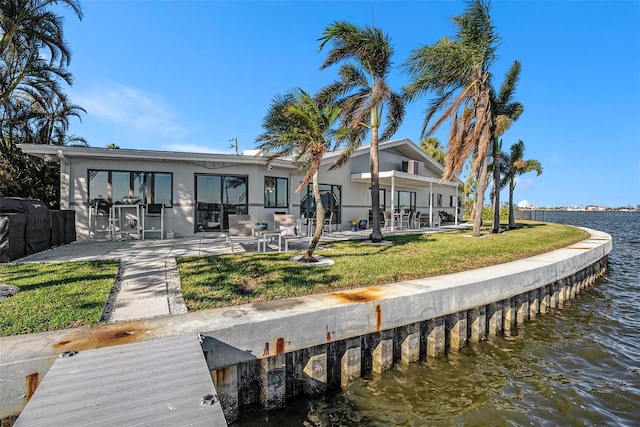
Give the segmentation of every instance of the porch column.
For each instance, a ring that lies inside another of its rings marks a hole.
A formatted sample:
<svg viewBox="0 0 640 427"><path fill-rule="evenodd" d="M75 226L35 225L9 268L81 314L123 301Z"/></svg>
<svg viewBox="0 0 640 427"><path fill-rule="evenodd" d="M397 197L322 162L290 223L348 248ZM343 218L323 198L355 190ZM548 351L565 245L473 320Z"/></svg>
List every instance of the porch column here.
<svg viewBox="0 0 640 427"><path fill-rule="evenodd" d="M430 223L430 227L433 228L433 209L432 202L433 204L433 199L432 182L429 182L429 211Z"/></svg>
<svg viewBox="0 0 640 427"><path fill-rule="evenodd" d="M455 224L457 227L458 223L458 207L459 209L458 202L458 186L456 183L455 190L456 188L455 197Z"/></svg>
<svg viewBox="0 0 640 427"><path fill-rule="evenodd" d="M294 186L295 185L292 185L294 178L294 174L290 173L289 176L288 181L290 184L288 185L288 189L289 195L288 193L289 202L287 212L288 210L288 214L291 214L296 215L296 219L299 216L294 213L294 206L293 202L295 193Z"/></svg>
<svg viewBox="0 0 640 427"><path fill-rule="evenodd" d="M391 226L390 231L394 231L395 223L395 214L394 216L395 208L395 176L392 175L391 178Z"/></svg>

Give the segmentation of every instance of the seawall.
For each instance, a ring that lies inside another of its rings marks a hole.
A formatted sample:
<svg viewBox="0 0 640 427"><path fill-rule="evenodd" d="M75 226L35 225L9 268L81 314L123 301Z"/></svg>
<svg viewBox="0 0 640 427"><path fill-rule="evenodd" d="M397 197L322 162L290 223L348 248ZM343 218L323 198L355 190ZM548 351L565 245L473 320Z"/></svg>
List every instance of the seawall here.
<svg viewBox="0 0 640 427"><path fill-rule="evenodd" d="M0 418L11 417L21 411L38 378L42 379L59 353L68 350L83 350L197 332L203 336L203 349L228 421L234 420L241 405L259 403L268 408L283 407L287 397L302 393L317 394L334 387L348 387L350 381L367 372L382 372L397 363L406 363L459 350L470 341L480 340L512 329L531 318L563 306L606 271L607 257L612 248L611 235L588 229L591 235L588 239L560 250L501 265L449 275L339 292L107 325L96 328L85 328L0 338Z"/></svg>

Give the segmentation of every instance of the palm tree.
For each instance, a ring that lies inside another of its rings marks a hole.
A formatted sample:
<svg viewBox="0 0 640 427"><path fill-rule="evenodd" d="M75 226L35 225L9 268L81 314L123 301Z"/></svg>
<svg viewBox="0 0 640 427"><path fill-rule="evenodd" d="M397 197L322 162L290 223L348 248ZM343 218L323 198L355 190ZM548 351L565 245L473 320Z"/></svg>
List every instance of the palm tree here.
<svg viewBox="0 0 640 427"><path fill-rule="evenodd" d="M495 52L498 40L489 13L490 3L480 0L471 1L463 14L452 18L457 27L456 37L452 39L444 37L435 44L421 47L413 51L406 66L412 82L404 88L408 100L413 101L432 91L436 96L429 104L423 125L422 136L431 134L447 120L451 120L452 124L449 137L443 181L453 179L461 170L466 160L475 150L477 154L472 163L472 173L477 176L477 191L473 235L479 237L482 218L482 209L486 184L488 154L496 127L495 114L491 104L492 100L491 76L489 69L496 57ZM440 117L431 125L431 119L440 111Z"/></svg>
<svg viewBox="0 0 640 427"><path fill-rule="evenodd" d="M313 193L316 207L316 221L318 225L307 249L301 260L305 262L315 262L313 254L322 232L322 225L324 221L324 211L319 188L318 173L324 154L331 149L336 149L348 135L348 129L336 127L340 113L340 109L336 104L323 102L298 88L290 91L283 95L275 97L263 121L264 132L256 140L258 147L262 152L267 154L267 164L280 157L292 157L298 170L305 173L303 180L295 191L298 192L312 182Z"/></svg>
<svg viewBox="0 0 640 427"><path fill-rule="evenodd" d="M71 9L80 20L83 15L79 2L75 0L8 0L0 2L0 57L3 63L0 69L0 77L2 84L0 92L0 104L4 104L8 99L15 97L33 100L45 95L51 91L60 92L56 82L60 79L70 84L71 76L66 70L71 58L71 53L63 37L63 18L49 9L60 4Z"/></svg>
<svg viewBox="0 0 640 427"><path fill-rule="evenodd" d="M492 233L498 233L500 230L500 191L496 191L500 188L500 164L501 142L499 139L510 127L514 121L518 119L524 110L524 107L518 102L513 101L513 97L521 68L520 62L516 60L506 74L505 79L501 87L498 95L493 97L492 106L494 110L495 120L496 124L493 137L493 164L492 168L493 174L493 205L494 209L493 226Z"/></svg>
<svg viewBox="0 0 640 427"><path fill-rule="evenodd" d="M3 172L0 177L0 191L5 195L13 195L37 197L54 207L58 202L56 195L59 177L59 167L22 154L16 145L20 143L37 143L59 145L75 144L87 145L82 137L67 135L69 117L78 115L85 110L69 103L63 91L63 84L71 84L71 74L66 70L71 58L70 50L63 39L62 18L51 10L61 5L70 8L78 18L83 18L78 0L7 0L0 2L0 162Z"/></svg>
<svg viewBox="0 0 640 427"><path fill-rule="evenodd" d="M503 173L502 188L509 184L509 223L508 227L511 229L515 228L515 222L513 208L513 195L516 185L515 177L529 172L536 171L538 176L542 173L542 167L540 162L534 159L528 160L523 160L525 146L522 140L521 139L510 147L510 154L502 153L501 160Z"/></svg>
<svg viewBox="0 0 640 427"><path fill-rule="evenodd" d="M319 51L329 43L333 45L320 69L324 69L335 64L341 64L339 71L340 79L320 91L319 95L322 99L333 100L342 109L342 123L352 129L353 144L343 152L342 161L346 162L351 153L364 139L368 129L370 132L370 160L372 215L372 231L370 238L372 242L379 242L383 239L380 221L379 186L379 160L378 149L379 141L385 141L394 134L400 125L404 116L404 102L401 95L394 92L388 85L386 80L392 68L391 58L393 54L390 39L379 28L367 26L363 28L343 21L333 23L326 28L320 42ZM387 106L385 129L379 136L379 130L383 121L383 106Z"/></svg>
<svg viewBox="0 0 640 427"><path fill-rule="evenodd" d="M431 136L421 140L420 145L421 150L423 151L437 162L444 166L445 162L445 158L446 154L438 138Z"/></svg>

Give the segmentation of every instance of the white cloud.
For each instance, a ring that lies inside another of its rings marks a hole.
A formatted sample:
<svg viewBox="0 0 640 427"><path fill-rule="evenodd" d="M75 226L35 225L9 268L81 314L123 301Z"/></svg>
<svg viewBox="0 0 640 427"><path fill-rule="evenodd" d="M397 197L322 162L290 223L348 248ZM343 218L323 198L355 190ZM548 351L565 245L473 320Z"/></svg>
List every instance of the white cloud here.
<svg viewBox="0 0 640 427"><path fill-rule="evenodd" d="M515 177L516 186L516 190L519 191L523 191L525 192L533 188L534 184L534 180L530 178L524 179L519 177Z"/></svg>
<svg viewBox="0 0 640 427"><path fill-rule="evenodd" d="M84 107L87 111L89 117L97 117L113 126L117 126L119 131L143 135L147 138L157 138L173 140L183 140L189 133L187 126L183 123L180 115L173 106L163 100L161 96L121 84L113 83L106 85L95 87L88 91L74 94L74 102Z"/></svg>
<svg viewBox="0 0 640 427"><path fill-rule="evenodd" d="M551 162L554 163L561 163L561 158L560 153L556 152L553 152L551 155Z"/></svg>

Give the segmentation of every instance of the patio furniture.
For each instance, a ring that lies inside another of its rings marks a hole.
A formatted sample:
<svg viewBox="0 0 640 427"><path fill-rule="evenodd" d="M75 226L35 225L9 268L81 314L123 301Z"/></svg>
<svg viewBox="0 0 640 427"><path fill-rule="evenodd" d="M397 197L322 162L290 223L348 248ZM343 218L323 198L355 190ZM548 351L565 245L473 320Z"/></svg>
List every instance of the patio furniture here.
<svg viewBox="0 0 640 427"><path fill-rule="evenodd" d="M164 240L164 204L148 204L144 207L144 211L142 215L142 239L144 240L147 233L159 233L159 238Z"/></svg>
<svg viewBox="0 0 640 427"><path fill-rule="evenodd" d="M405 215L402 211L398 211L393 213L393 227L397 227L402 230L403 222L403 216Z"/></svg>
<svg viewBox="0 0 640 427"><path fill-rule="evenodd" d="M228 214L229 231L227 237L227 241L231 247L231 253L234 253L234 243L257 243L258 249L256 250L260 251L260 245L264 238L264 236L258 235L249 215L242 215Z"/></svg>
<svg viewBox="0 0 640 427"><path fill-rule="evenodd" d="M417 213L416 211L412 218L412 228L420 228L420 215L422 214L418 211Z"/></svg>
<svg viewBox="0 0 640 427"><path fill-rule="evenodd" d="M306 242L310 241L310 237L305 234L301 233L302 218L297 220L294 215L288 215L274 214L274 227L277 232L279 229L280 237L280 242L284 241L284 250L288 252L289 242Z"/></svg>
<svg viewBox="0 0 640 427"><path fill-rule="evenodd" d="M110 223L110 203L104 199L92 199L89 204L89 209L88 216L89 220L88 237L90 238L97 238L99 233L104 233L105 237L109 237Z"/></svg>
<svg viewBox="0 0 640 427"><path fill-rule="evenodd" d="M419 217L419 226L422 227L422 226L431 227L431 219L429 214L427 213L421 213ZM433 226L439 226L440 224L440 220L439 215L435 215L433 219Z"/></svg>
<svg viewBox="0 0 640 427"><path fill-rule="evenodd" d="M335 223L334 218L334 212L331 212L328 218L325 218L324 220L322 232L324 235L325 230L328 230L329 235L331 235L333 225L335 224L336 226L336 232L337 230L337 223Z"/></svg>
<svg viewBox="0 0 640 427"><path fill-rule="evenodd" d="M111 206L109 221L109 240L120 240L125 237L140 239L142 238L142 221L141 214L142 206L139 204L120 204L116 203Z"/></svg>
<svg viewBox="0 0 640 427"><path fill-rule="evenodd" d="M410 211L401 211L400 224L400 228L410 228L412 221L412 214L414 214Z"/></svg>
<svg viewBox="0 0 640 427"><path fill-rule="evenodd" d="M286 214L279 214L277 212L274 216L274 231L282 231L282 227L293 227L293 233L298 234L300 230L297 229L296 219L294 215Z"/></svg>
<svg viewBox="0 0 640 427"><path fill-rule="evenodd" d="M392 215L391 211L384 211L384 228L391 228Z"/></svg>

